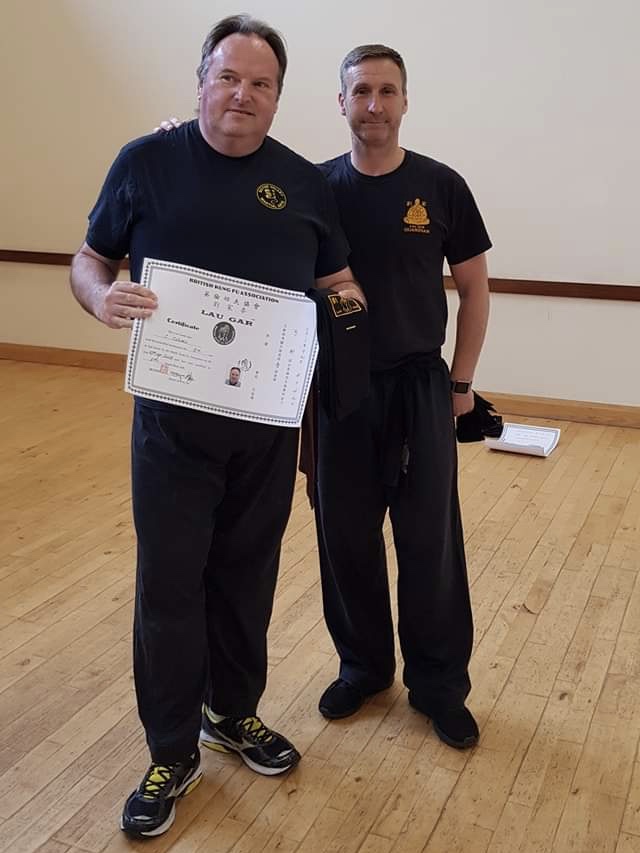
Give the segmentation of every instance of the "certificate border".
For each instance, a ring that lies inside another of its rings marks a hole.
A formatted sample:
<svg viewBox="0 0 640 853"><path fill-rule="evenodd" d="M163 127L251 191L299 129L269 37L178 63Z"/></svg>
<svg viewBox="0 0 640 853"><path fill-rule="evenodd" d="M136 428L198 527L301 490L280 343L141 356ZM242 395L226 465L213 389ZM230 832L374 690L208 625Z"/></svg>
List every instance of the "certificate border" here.
<svg viewBox="0 0 640 853"><path fill-rule="evenodd" d="M318 341L316 335L303 384L303 392L297 414L290 417L276 417L259 412L248 413L243 409L208 404L175 394L170 396L134 383L133 378L141 349L139 345L142 337L143 319L135 319L130 340L125 379L125 390L146 399L150 399L209 413L232 417L243 421L265 423L287 427L300 427L315 369L318 351ZM142 270L141 284L148 289L154 269L162 269L179 272L201 277L206 276L237 287L259 287L261 291L273 294L277 298L292 301L308 300L310 304L314 304L304 293L275 287L182 264L145 257ZM250 417L240 417L241 413L250 414Z"/></svg>

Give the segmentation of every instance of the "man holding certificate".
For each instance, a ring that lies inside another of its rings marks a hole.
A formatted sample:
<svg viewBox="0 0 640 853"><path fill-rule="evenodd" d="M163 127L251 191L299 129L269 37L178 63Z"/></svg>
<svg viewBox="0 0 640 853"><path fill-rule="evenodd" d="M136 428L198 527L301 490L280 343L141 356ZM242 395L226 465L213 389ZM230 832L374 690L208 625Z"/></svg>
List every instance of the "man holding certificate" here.
<svg viewBox="0 0 640 853"><path fill-rule="evenodd" d="M384 45L372 44L353 48L341 63L339 105L351 131L351 151L320 165L334 192L341 221L351 247L350 263L368 299L371 346L370 396L344 419L319 405L316 510L325 619L340 659L339 675L320 696L319 711L329 719L345 718L357 712L367 698L393 683L396 661L383 523L389 510L398 565L398 627L409 703L432 720L434 731L447 745L464 750L477 744L480 730L465 702L471 687L468 668L472 648L473 626L458 494L454 418L474 409L472 381L486 331L489 309L486 252L492 245L473 196L464 179L448 166L399 146L399 130L408 107L406 67L398 51ZM447 325L447 306L442 273L446 258L460 299L453 361L450 372L441 355ZM163 131L181 126L176 118L161 123Z"/></svg>
<svg viewBox="0 0 640 853"><path fill-rule="evenodd" d="M134 633L134 668L138 707L151 753L151 767L124 806L121 827L137 837L164 833L174 820L176 800L191 790L200 779L198 739L211 748L237 752L249 767L266 775L277 774L295 766L300 756L290 742L261 722L256 709L267 679L266 633L271 613L282 537L290 510L295 475L298 434L295 428L225 416L163 401L136 396L132 440L133 513L139 542ZM139 283L145 257L160 263L211 271L222 276L301 293L314 286L331 287L346 296L362 298L347 265L348 247L340 229L331 190L316 168L267 135L277 108L287 61L282 38L268 26L247 16L235 16L219 22L205 39L198 74L198 117L171 134L147 136L125 145L113 164L90 218L87 236L72 265L71 286L83 307L111 328L131 327L136 319L152 318L161 300ZM217 384L228 400L238 401L247 391L243 364L230 355ZM158 372L187 386L195 377L193 368L181 372L149 349L149 359L158 358ZM233 339L234 323L226 316L212 331L217 346L223 348ZM172 317L173 347L198 324ZM132 282L116 281L120 263L129 254Z"/></svg>

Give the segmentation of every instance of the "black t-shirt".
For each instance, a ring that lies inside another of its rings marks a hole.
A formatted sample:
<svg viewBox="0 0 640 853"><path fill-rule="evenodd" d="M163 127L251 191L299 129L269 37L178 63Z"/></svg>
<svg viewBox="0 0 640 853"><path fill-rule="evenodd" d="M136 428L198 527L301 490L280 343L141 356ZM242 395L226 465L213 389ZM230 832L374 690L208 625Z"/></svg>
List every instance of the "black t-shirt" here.
<svg viewBox="0 0 640 853"><path fill-rule="evenodd" d="M379 370L393 367L413 357L439 349L445 340L447 305L443 282L443 264L445 257L451 265L460 263L490 249L491 243L472 195L463 178L444 164L407 150L402 164L391 173L375 177L362 174L353 167L348 153L322 164L319 168L327 177L335 195L342 225L351 248L349 263L368 300L372 341L372 369Z"/></svg>
<svg viewBox="0 0 640 853"><path fill-rule="evenodd" d="M103 256L119 260L129 253L132 281L139 281L144 257L152 257L303 292L314 285L315 278L335 273L347 265L348 248L339 223L334 199L326 181L315 166L268 136L256 152L244 157L228 157L215 151L203 138L196 119L169 133L149 135L131 142L122 149L111 168L97 202L89 216L88 245Z"/></svg>

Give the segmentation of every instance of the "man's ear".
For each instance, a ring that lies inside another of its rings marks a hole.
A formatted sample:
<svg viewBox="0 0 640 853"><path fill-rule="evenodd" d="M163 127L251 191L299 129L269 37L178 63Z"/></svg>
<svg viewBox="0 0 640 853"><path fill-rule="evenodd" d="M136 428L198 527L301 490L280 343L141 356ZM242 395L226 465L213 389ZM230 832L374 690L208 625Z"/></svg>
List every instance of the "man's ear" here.
<svg viewBox="0 0 640 853"><path fill-rule="evenodd" d="M345 105L345 101L344 96L342 92L338 92L338 101L340 112L344 117L346 114Z"/></svg>

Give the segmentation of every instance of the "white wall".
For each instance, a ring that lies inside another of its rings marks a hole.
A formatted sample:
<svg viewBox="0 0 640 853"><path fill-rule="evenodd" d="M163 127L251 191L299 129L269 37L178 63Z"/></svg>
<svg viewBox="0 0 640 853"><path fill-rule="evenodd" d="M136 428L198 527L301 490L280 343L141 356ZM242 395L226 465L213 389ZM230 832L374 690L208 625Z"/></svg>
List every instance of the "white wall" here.
<svg viewBox="0 0 640 853"><path fill-rule="evenodd" d="M127 352L129 332L125 330L112 330L97 321L83 310L72 296L68 282L69 272L67 267L0 263L0 341L14 344L84 350L95 352Z"/></svg>
<svg viewBox="0 0 640 853"><path fill-rule="evenodd" d="M603 301L493 294L489 332L476 378L476 386L497 392L640 406L640 385L637 374L640 357L640 303L618 303ZM127 352L128 332L109 330L84 313L69 292L67 268L0 263L0 341L39 346L47 346L103 352ZM455 329L456 293L448 292L450 318L445 356L450 358Z"/></svg>
<svg viewBox="0 0 640 853"><path fill-rule="evenodd" d="M281 28L289 42L290 68L273 134L312 159L320 160L347 149L346 127L335 106L338 61L354 44L381 40L400 49L409 68L410 109L404 125L403 144L448 162L466 176L483 210L495 247L490 256L491 273L496 277L639 284L637 253L640 115L635 105L640 84L636 42L640 24L640 5L634 0L542 0L451 0L448 4L417 0L394 4L362 0L295 3L291 0L255 0L249 10ZM107 168L121 144L173 113L188 118L194 106L195 70L204 33L216 19L240 8L228 2L153 0L3 0L0 64L3 128L0 138L0 248L72 253L83 239L87 216ZM640 304L496 295L490 333L480 370L482 385L493 390L609 402L640 403L640 386L634 374L640 351L637 333ZM71 303L64 282L65 270L0 264L0 340L85 349L124 350L123 339L93 324Z"/></svg>
<svg viewBox="0 0 640 853"><path fill-rule="evenodd" d="M640 304L552 297L535 297L493 293L489 330L476 376L476 387L496 392L625 405L640 405L640 382L637 375L640 362ZM445 357L450 357L455 329L453 325L454 313L457 309L457 295L448 292L450 319Z"/></svg>

